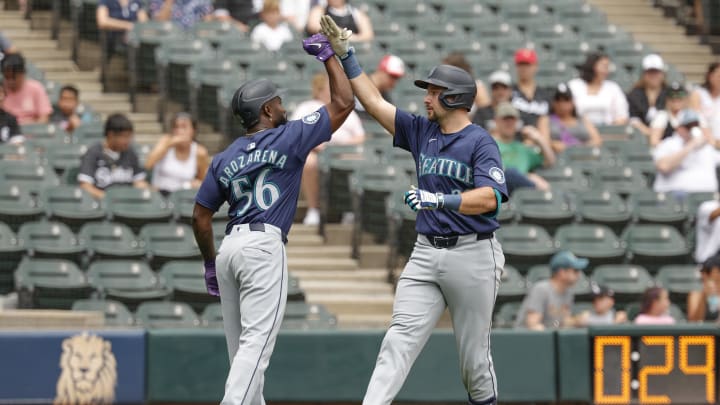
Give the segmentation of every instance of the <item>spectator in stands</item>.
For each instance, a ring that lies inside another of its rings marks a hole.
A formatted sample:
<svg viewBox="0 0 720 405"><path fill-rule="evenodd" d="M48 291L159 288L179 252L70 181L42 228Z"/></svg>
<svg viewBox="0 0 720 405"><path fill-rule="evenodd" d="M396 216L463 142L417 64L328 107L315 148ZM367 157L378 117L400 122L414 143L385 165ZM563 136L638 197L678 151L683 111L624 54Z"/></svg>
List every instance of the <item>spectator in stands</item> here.
<svg viewBox="0 0 720 405"><path fill-rule="evenodd" d="M718 321L720 317L720 254L715 254L705 260L701 268L702 289L689 292L687 299L687 314L688 321L702 322L705 321Z"/></svg>
<svg viewBox="0 0 720 405"><path fill-rule="evenodd" d="M592 296L592 310L585 314L581 314L578 318L582 321L580 323L585 326L596 325L601 325L618 324L627 322L627 315L625 311L615 311L614 307L615 303L614 294L613 290L605 286L601 286L594 284L591 286Z"/></svg>
<svg viewBox="0 0 720 405"><path fill-rule="evenodd" d="M321 144L309 154L306 160L302 176L301 189L309 207L302 224L309 225L318 225L320 221L319 202L319 177L318 154L327 144ZM291 120L296 120L312 113L330 102L330 89L327 74L323 72L315 75L312 80L312 99L299 104L291 116ZM353 111L339 128L333 133L329 144L340 145L350 145L363 143L365 138L365 132L358 114Z"/></svg>
<svg viewBox="0 0 720 405"><path fill-rule="evenodd" d="M553 150L557 153L562 153L566 148L579 145L599 146L602 144L602 140L595 126L586 118L578 117L570 89L564 82L558 85L553 98L550 119L550 133Z"/></svg>
<svg viewBox="0 0 720 405"><path fill-rule="evenodd" d="M553 328L573 327L582 325L582 316L572 317L572 308L574 304L574 296L571 288L578 280L578 274L588 266L588 259L577 257L569 251L559 251L550 259L551 276L550 280L541 280L534 284L525 298L518 313L515 324L515 328L525 328L533 330L542 330Z"/></svg>
<svg viewBox="0 0 720 405"><path fill-rule="evenodd" d="M105 139L90 147L82 158L77 179L80 187L87 191L97 199L102 199L105 194L104 190L113 185L132 185L138 188L145 188L149 187L144 169L140 166L139 159L132 146L133 128L132 122L123 114L111 114L106 121L104 131Z"/></svg>
<svg viewBox="0 0 720 405"><path fill-rule="evenodd" d="M189 29L195 24L200 21L213 19L213 6L211 0L150 0L149 8L152 18L159 21L171 21L179 25L184 29Z"/></svg>
<svg viewBox="0 0 720 405"><path fill-rule="evenodd" d="M70 134L78 127L83 124L91 121L94 116L82 106L79 101L79 90L75 87L71 85L66 85L61 88L58 101L53 113L49 121L58 125Z"/></svg>
<svg viewBox="0 0 720 405"><path fill-rule="evenodd" d="M277 51L282 47L283 43L293 40L293 34L290 28L286 23L282 21L282 17L280 13L280 6L278 0L264 0L263 9L260 14L261 23L256 26L251 33L251 41L262 44L268 51Z"/></svg>
<svg viewBox="0 0 720 405"><path fill-rule="evenodd" d="M509 73L503 70L499 70L492 73L489 77L488 81L491 87L490 104L477 110L473 118L473 123L481 126L488 131L494 131L495 127L495 110L499 104L510 101L512 96L512 80Z"/></svg>
<svg viewBox="0 0 720 405"><path fill-rule="evenodd" d="M616 82L608 80L610 61L607 55L600 53L590 53L583 65L579 66L580 77L571 80L568 84L573 94L577 112L580 116L588 118L594 125L622 125L627 124L629 117L629 109L625 95L621 88Z"/></svg>
<svg viewBox="0 0 720 405"><path fill-rule="evenodd" d="M713 139L700 128L700 117L694 110L686 109L679 114L678 127L673 135L659 143L653 152L653 157L657 171L654 186L655 192L670 192L682 197L685 193L698 192L716 192L718 188L718 182L715 172L716 166L720 165L720 152L712 145Z"/></svg>
<svg viewBox="0 0 720 405"><path fill-rule="evenodd" d="M544 89L537 86L535 79L538 68L536 52L532 49L522 48L516 51L514 58L517 75L517 83L513 86L513 90L511 102L515 108L519 110L524 125L530 125L536 127L547 137L549 137L548 114L549 114L551 93Z"/></svg>
<svg viewBox="0 0 720 405"><path fill-rule="evenodd" d="M0 60L2 60L5 54L17 53L17 50L15 46L0 32Z"/></svg>
<svg viewBox="0 0 720 405"><path fill-rule="evenodd" d="M706 73L704 83L693 91L690 100L690 108L700 112L707 122L715 139L720 139L720 62L715 62L710 64Z"/></svg>
<svg viewBox="0 0 720 405"><path fill-rule="evenodd" d="M629 107L630 123L648 137L651 133L650 126L656 115L665 108L668 89L665 82L665 73L666 67L664 62L660 56L656 54L649 54L644 57L642 61L643 72L639 80L628 94L627 99Z"/></svg>
<svg viewBox="0 0 720 405"><path fill-rule="evenodd" d="M472 110L470 112L472 117L478 109L488 106L490 102L486 87L481 79L476 79L476 83L477 91ZM461 52L450 52L442 61L442 63L458 67L468 72L474 77L472 67Z"/></svg>
<svg viewBox="0 0 720 405"><path fill-rule="evenodd" d="M243 32L249 32L251 26L257 21L260 10L262 6L262 1L260 1L260 5L256 9L254 0L218 0L214 1L215 9L213 13L213 18L220 21L229 21L235 23L239 30Z"/></svg>
<svg viewBox="0 0 720 405"><path fill-rule="evenodd" d="M145 169L152 172L152 186L165 195L181 189L199 188L209 166L210 158L207 149L195 141L197 124L188 113L177 113L172 120L172 130L170 134L163 135L146 158Z"/></svg>
<svg viewBox="0 0 720 405"><path fill-rule="evenodd" d="M281 13L284 20L298 33L303 33L307 24L310 8L311 0L282 0L280 4Z"/></svg>
<svg viewBox="0 0 720 405"><path fill-rule="evenodd" d="M717 253L720 253L720 220L717 219L720 217L720 201L716 200L710 200L701 204L698 208L696 223L696 245L695 256L696 262L701 263ZM717 287L720 288L720 283Z"/></svg>
<svg viewBox="0 0 720 405"><path fill-rule="evenodd" d="M5 56L1 63L2 73L4 79L5 97L3 104L3 108L8 112L16 117L20 125L35 123L44 123L48 122L49 117L52 112L52 108L47 94L43 85L39 82L26 76L25 60L21 54L11 54Z"/></svg>
<svg viewBox="0 0 720 405"><path fill-rule="evenodd" d="M499 104L496 110L495 123L496 127L493 134L499 147L506 175L506 184L510 194L518 187L532 187L542 190L549 190L549 184L543 178L532 171L541 167L552 167L555 163L555 156L549 141L533 126L524 126L518 131L517 127L520 114L509 102Z"/></svg>
<svg viewBox="0 0 720 405"><path fill-rule="evenodd" d="M668 312L671 304L668 291L664 288L660 287L651 287L646 290L643 295L641 305L640 314L635 318L634 323L638 325L670 325L675 324L675 320Z"/></svg>
<svg viewBox="0 0 720 405"><path fill-rule="evenodd" d="M314 34L320 31L320 17L327 14L334 20L339 27L349 29L353 34L349 41L356 42L368 42L374 40L374 34L372 25L370 20L366 13L352 6L345 0L327 0L327 8L321 5L317 5L311 9L308 19L307 26L307 33Z"/></svg>
<svg viewBox="0 0 720 405"><path fill-rule="evenodd" d="M655 147L663 140L672 136L677 129L679 121L679 116L682 111L687 108L688 102L688 93L684 84L676 82L672 82L667 90L666 103L666 108L656 113L654 118L650 124L649 142L651 147ZM709 131L706 121L700 115L699 122L700 126L705 132Z"/></svg>
<svg viewBox="0 0 720 405"><path fill-rule="evenodd" d="M96 12L96 18L98 29L109 31L107 37L110 54L119 45L126 42L127 38L126 33L132 30L135 22L144 22L148 20L148 15L144 8L141 0L99 0Z"/></svg>
<svg viewBox="0 0 720 405"><path fill-rule="evenodd" d="M0 143L20 143L25 140L15 117L1 108L5 94L2 86L0 86Z"/></svg>
<svg viewBox="0 0 720 405"><path fill-rule="evenodd" d="M397 83L405 74L405 65L401 58L397 56L388 54L381 59L375 71L368 76L386 101L392 102L391 91L395 88ZM360 102L356 98L355 106L355 110L362 119L373 119L364 109Z"/></svg>

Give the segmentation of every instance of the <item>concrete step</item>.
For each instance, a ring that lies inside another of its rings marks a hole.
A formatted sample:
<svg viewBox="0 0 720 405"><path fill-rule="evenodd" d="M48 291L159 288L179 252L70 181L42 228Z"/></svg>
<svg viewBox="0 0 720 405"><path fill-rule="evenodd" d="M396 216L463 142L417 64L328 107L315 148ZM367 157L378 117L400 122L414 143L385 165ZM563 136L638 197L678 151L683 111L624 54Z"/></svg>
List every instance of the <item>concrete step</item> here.
<svg viewBox="0 0 720 405"><path fill-rule="evenodd" d="M308 258L288 257L288 268L291 270L306 270L317 271L340 270L353 270L358 268L358 264L356 260L348 258L326 258L318 255L318 257Z"/></svg>
<svg viewBox="0 0 720 405"><path fill-rule="evenodd" d="M357 293L359 294L306 294L306 299L310 302L326 305L329 311L340 316L347 314L372 314L389 316L392 312L393 300L393 296L388 294Z"/></svg>
<svg viewBox="0 0 720 405"><path fill-rule="evenodd" d="M320 271L310 270L300 270L296 269L291 271L292 274L299 278L302 282L306 280L331 280L354 281L375 281L386 282L388 273L386 269L367 269L345 270Z"/></svg>
<svg viewBox="0 0 720 405"><path fill-rule="evenodd" d="M134 123L158 123L156 114L148 113L129 113L128 116Z"/></svg>
<svg viewBox="0 0 720 405"><path fill-rule="evenodd" d="M42 70L48 75L55 73L69 73L78 72L77 66L71 61L67 58L63 59L45 60L37 60L29 58L38 68Z"/></svg>
<svg viewBox="0 0 720 405"><path fill-rule="evenodd" d="M288 236L292 238L297 235L304 235L319 236L317 226L312 226L300 224L293 224L293 225Z"/></svg>
<svg viewBox="0 0 720 405"><path fill-rule="evenodd" d="M87 72L73 71L71 72L53 72L47 76L55 81L62 82L72 83L89 82L99 82L99 74L92 72ZM95 93L94 98L101 98L101 92L93 92ZM82 95L85 96L93 96L92 94Z"/></svg>
<svg viewBox="0 0 720 405"><path fill-rule="evenodd" d="M153 136L156 142L162 133L162 129L160 125L156 123L137 123L133 122L133 125L135 133L144 135ZM120 111L128 111L126 110L117 110Z"/></svg>
<svg viewBox="0 0 720 405"><path fill-rule="evenodd" d="M293 247L286 248L288 258L297 259L307 259L320 257L327 258L342 259L349 258L351 253L351 248L348 246L324 246L319 248Z"/></svg>
<svg viewBox="0 0 720 405"><path fill-rule="evenodd" d="M306 294L322 294L333 293L337 294L376 293L382 293L393 294L393 287L388 283L377 281L349 281L327 280L300 280L300 287L304 290Z"/></svg>

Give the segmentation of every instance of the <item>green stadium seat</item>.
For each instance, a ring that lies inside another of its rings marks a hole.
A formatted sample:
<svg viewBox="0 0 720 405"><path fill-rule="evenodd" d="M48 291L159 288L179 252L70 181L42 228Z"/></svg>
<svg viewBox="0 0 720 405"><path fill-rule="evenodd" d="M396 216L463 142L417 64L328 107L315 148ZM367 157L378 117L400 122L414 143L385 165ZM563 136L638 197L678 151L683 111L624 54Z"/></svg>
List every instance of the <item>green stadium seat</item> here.
<svg viewBox="0 0 720 405"><path fill-rule="evenodd" d="M575 298L581 300L586 299L590 299L592 294L590 278L583 272L578 273L578 280L571 288ZM532 286L532 285L539 281L549 279L551 276L551 271L549 266L545 264L532 266L529 270L526 277L528 286L528 292Z"/></svg>
<svg viewBox="0 0 720 405"><path fill-rule="evenodd" d="M13 272L17 267L21 260L25 251L24 243L20 241L10 227L0 221L0 295L10 293L14 288L14 279Z"/></svg>
<svg viewBox="0 0 720 405"><path fill-rule="evenodd" d="M243 68L247 68L252 63L254 63L254 58L258 56L268 56L269 52L259 43L254 41L241 40L231 37L225 37L218 40L217 54L230 58L238 62Z"/></svg>
<svg viewBox="0 0 720 405"><path fill-rule="evenodd" d="M225 236L225 232L227 223L224 221L213 221L212 225L213 227L213 231L214 241L216 252L220 248Z"/></svg>
<svg viewBox="0 0 720 405"><path fill-rule="evenodd" d="M173 260L189 260L200 259L200 252L195 240L191 226L183 224L150 224L143 227L139 235L142 240L144 240L152 268L159 269L167 262Z"/></svg>
<svg viewBox="0 0 720 405"><path fill-rule="evenodd" d="M173 217L173 212L172 208L159 192L148 189L139 189L129 186L113 186L106 190L105 198L106 206L112 220L124 223L131 227L134 232L138 232L141 227L149 223L167 223Z"/></svg>
<svg viewBox="0 0 720 405"><path fill-rule="evenodd" d="M504 304L500 305L498 310L494 317L494 322L493 327L502 328L510 328L514 327L515 320L520 309L522 304L521 302L509 302Z"/></svg>
<svg viewBox="0 0 720 405"><path fill-rule="evenodd" d="M121 327L126 327L133 326L134 322L134 315L129 311L125 305L120 302L111 300L104 300L88 299L86 300L78 300L73 303L72 310L75 311L86 311L101 312L104 314L106 326Z"/></svg>
<svg viewBox="0 0 720 405"><path fill-rule="evenodd" d="M163 265L160 274L163 279L165 285L173 291L172 300L187 303L198 313L202 312L206 306L219 301L218 297L211 296L207 291L205 283L203 266L201 261L169 261Z"/></svg>
<svg viewBox="0 0 720 405"><path fill-rule="evenodd" d="M86 123L77 128L73 133L72 136L73 143L81 145L88 147L96 143L104 141L104 123Z"/></svg>
<svg viewBox="0 0 720 405"><path fill-rule="evenodd" d="M623 233L622 238L627 244L631 264L632 263L644 266L651 271L656 272L662 263L687 263L689 259L689 249L685 240L678 230L670 226L662 225L633 225Z"/></svg>
<svg viewBox="0 0 720 405"><path fill-rule="evenodd" d="M593 182L594 188L613 190L618 193L625 196L639 191L648 189L647 182L641 173L629 167L602 167L595 170L593 177Z"/></svg>
<svg viewBox="0 0 720 405"><path fill-rule="evenodd" d="M92 263L87 271L87 276L90 283L100 294L103 298L117 300L127 306L129 310L134 311L138 304L145 301L160 301L169 297L171 292L168 288L161 284L158 278L144 261L126 260L99 260Z"/></svg>
<svg viewBox="0 0 720 405"><path fill-rule="evenodd" d="M158 71L158 78L161 101L171 100L182 105L185 110L190 110L190 89L188 83L188 71L191 65L198 62L215 58L215 53L209 43L199 39L180 38L164 40L155 50L155 55Z"/></svg>
<svg viewBox="0 0 720 405"><path fill-rule="evenodd" d="M583 192L577 194L575 200L577 207L577 211L583 223L606 225L612 229L615 233L620 233L631 220L631 211L623 199L616 192L603 189L594 189Z"/></svg>
<svg viewBox="0 0 720 405"><path fill-rule="evenodd" d="M557 250L556 244L545 229L539 226L533 225L521 224L501 227L496 234L503 247L507 264L513 265L520 271L524 273L531 265L539 263L546 263Z"/></svg>
<svg viewBox="0 0 720 405"><path fill-rule="evenodd" d="M41 165L29 162L16 162L2 161L0 164L0 181L9 184L13 184L36 195L45 188L61 184L52 167Z"/></svg>
<svg viewBox="0 0 720 405"><path fill-rule="evenodd" d="M412 30L416 30L421 26L427 24L434 24L438 22L439 17L429 5L423 2L414 2L393 1L385 3L386 7L386 12L390 14L391 19L407 26Z"/></svg>
<svg viewBox="0 0 720 405"><path fill-rule="evenodd" d="M184 190L178 190L170 194L168 198L172 204L174 211L175 218L182 223L190 224L195 203L195 197L197 193L197 189L186 189Z"/></svg>
<svg viewBox="0 0 720 405"><path fill-rule="evenodd" d="M608 227L603 225L585 224L574 224L560 227L555 235L555 239L559 244L560 248L564 250L568 250L580 257L584 257L590 259L590 268L603 264L621 263L625 259L626 253L626 245L624 241L620 240L614 232Z"/></svg>
<svg viewBox="0 0 720 405"><path fill-rule="evenodd" d="M201 314L200 318L202 326L210 328L223 328L222 308L220 303L214 303L206 306L204 310Z"/></svg>
<svg viewBox="0 0 720 405"><path fill-rule="evenodd" d="M561 192L543 191L527 188L519 188L513 194L512 199L517 208L520 218L520 223L541 225L551 233L559 226L570 223L574 220L575 213Z"/></svg>
<svg viewBox="0 0 720 405"><path fill-rule="evenodd" d="M689 217L692 218L696 217L699 206L703 203L707 201L715 201L720 200L720 193L705 192L701 193L691 193L687 194L685 205L685 209Z"/></svg>
<svg viewBox="0 0 720 405"><path fill-rule="evenodd" d="M136 95L138 91L150 89L151 85L157 84L158 75L155 57L155 50L162 41L171 38L178 38L182 35L178 26L169 21L146 21L148 22L135 23L132 30L128 34L128 64L129 82L131 103L136 107Z"/></svg>
<svg viewBox="0 0 720 405"><path fill-rule="evenodd" d="M239 83L245 81L245 75L240 69L236 62L229 59L213 59L207 60L203 60L196 63L191 66L188 72L188 77L190 100L190 110L194 117L201 121L212 125L216 129L220 128L218 105L218 90L226 83Z"/></svg>
<svg viewBox="0 0 720 405"><path fill-rule="evenodd" d="M67 225L76 233L87 222L103 220L107 214L99 201L95 200L93 196L86 191L76 186L61 185L47 188L43 190L41 197L47 212L49 219L61 222Z"/></svg>
<svg viewBox="0 0 720 405"><path fill-rule="evenodd" d="M527 291L527 285L525 279L516 268L511 265L505 265L502 274L500 287L497 294L496 305L502 304L502 303L514 301L521 301Z"/></svg>
<svg viewBox="0 0 720 405"><path fill-rule="evenodd" d="M13 231L17 232L22 224L32 221L38 220L44 216L45 210L41 203L32 197L29 191L15 184L8 184L0 179L0 220L8 225Z"/></svg>
<svg viewBox="0 0 720 405"><path fill-rule="evenodd" d="M26 258L22 260L15 273L15 284L18 295L19 308L71 309L75 300L89 298L93 290L89 284L85 275L73 262L55 258L51 259Z"/></svg>
<svg viewBox="0 0 720 405"><path fill-rule="evenodd" d="M337 320L335 316L328 312L324 306L317 304L310 304L303 302L288 302L286 306L285 313L281 326L282 329L305 330L334 329L337 325Z"/></svg>
<svg viewBox="0 0 720 405"><path fill-rule="evenodd" d="M401 264L401 258L406 260L409 259L417 239L417 233L415 229L416 221L416 213L401 204L391 204L391 212L388 236L390 248L388 266L389 269L397 269ZM393 282L396 280L389 280Z"/></svg>
<svg viewBox="0 0 720 405"><path fill-rule="evenodd" d="M144 302L139 305L135 314L137 325L152 329L159 328L190 328L200 326L200 320L190 306L184 303L174 302Z"/></svg>
<svg viewBox="0 0 720 405"><path fill-rule="evenodd" d="M81 159L87 151L87 145L81 144L61 144L63 145L58 145L48 150L46 154L49 166L52 167L58 176L62 176L65 171L69 168L75 167L79 165L81 161Z"/></svg>
<svg viewBox="0 0 720 405"><path fill-rule="evenodd" d="M72 261L81 266L86 248L82 241L78 239L71 229L63 223L55 221L38 221L24 223L19 230L17 236L24 244L30 256L37 258L60 259Z"/></svg>
<svg viewBox="0 0 720 405"><path fill-rule="evenodd" d="M78 233L79 237L85 245L91 260L104 259L142 259L145 255L144 242L138 240L130 228L126 225L120 223L106 222L95 222L85 224Z"/></svg>
<svg viewBox="0 0 720 405"><path fill-rule="evenodd" d="M55 145L69 142L69 135L57 125L53 124L46 124L39 123L35 124L26 124L21 126L21 131L28 142L34 146L44 150L49 149Z"/></svg>
<svg viewBox="0 0 720 405"><path fill-rule="evenodd" d="M597 284L606 286L614 291L616 302L621 303L628 303L638 300L647 288L654 286L654 280L645 268L641 266L627 264L629 265L603 265L596 267L592 273L591 280Z"/></svg>
<svg viewBox="0 0 720 405"><path fill-rule="evenodd" d="M663 265L659 270L655 278L658 284L665 288L669 291L671 301L677 302L686 303L687 299L688 293L702 289L702 279L697 265Z"/></svg>
<svg viewBox="0 0 720 405"><path fill-rule="evenodd" d="M665 193L658 193L648 190L630 194L628 201L628 205L632 208L636 220L640 223L658 224L674 226L682 231L687 218L683 203L672 195Z"/></svg>
<svg viewBox="0 0 720 405"><path fill-rule="evenodd" d="M676 322L681 323L686 322L686 317L683 311L677 304L671 303L668 311L670 316L675 319ZM630 321L634 321L636 317L640 314L641 306L642 304L639 302L633 302L628 304L625 308L626 312Z"/></svg>
<svg viewBox="0 0 720 405"><path fill-rule="evenodd" d="M515 223L517 218L517 210L515 204L511 201L507 201L509 202L502 203L499 215L496 218L501 225L506 225Z"/></svg>
<svg viewBox="0 0 720 405"><path fill-rule="evenodd" d="M209 42L214 47L218 47L221 40L227 38L231 38L237 41L242 40L245 36L245 34L237 28L236 24L229 21L202 21L195 23L192 27L192 37Z"/></svg>
<svg viewBox="0 0 720 405"><path fill-rule="evenodd" d="M0 146L0 162L10 161L11 162L16 161L31 162L40 163L40 155L31 147L22 143L18 144L2 143Z"/></svg>
<svg viewBox="0 0 720 405"><path fill-rule="evenodd" d="M587 3L583 2L579 6L567 6L568 0L552 0L550 4L552 8L552 12L558 20L571 27L577 31L582 32L587 26L592 25L606 24L606 18L604 14Z"/></svg>
<svg viewBox="0 0 720 405"><path fill-rule="evenodd" d="M554 192L571 191L578 192L588 190L589 186L589 181L583 174L581 171L569 166L562 166L556 165L556 167L538 170L534 172L550 183L551 188Z"/></svg>
<svg viewBox="0 0 720 405"><path fill-rule="evenodd" d="M567 149L558 156L558 161L556 165L560 167L565 166L569 166L576 170L578 170L585 174L589 175L602 168L612 167L616 164L609 150L600 147L590 146L575 146Z"/></svg>

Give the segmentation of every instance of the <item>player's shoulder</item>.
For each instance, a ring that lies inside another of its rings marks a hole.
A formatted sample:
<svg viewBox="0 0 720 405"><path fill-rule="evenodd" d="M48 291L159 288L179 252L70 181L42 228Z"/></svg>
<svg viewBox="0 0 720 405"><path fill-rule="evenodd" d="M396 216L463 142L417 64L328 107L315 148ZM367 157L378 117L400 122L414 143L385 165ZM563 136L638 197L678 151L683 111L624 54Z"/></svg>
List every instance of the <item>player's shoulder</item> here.
<svg viewBox="0 0 720 405"><path fill-rule="evenodd" d="M479 125L472 123L465 129L465 137L474 144L479 146L486 145L495 144L495 140L486 129Z"/></svg>

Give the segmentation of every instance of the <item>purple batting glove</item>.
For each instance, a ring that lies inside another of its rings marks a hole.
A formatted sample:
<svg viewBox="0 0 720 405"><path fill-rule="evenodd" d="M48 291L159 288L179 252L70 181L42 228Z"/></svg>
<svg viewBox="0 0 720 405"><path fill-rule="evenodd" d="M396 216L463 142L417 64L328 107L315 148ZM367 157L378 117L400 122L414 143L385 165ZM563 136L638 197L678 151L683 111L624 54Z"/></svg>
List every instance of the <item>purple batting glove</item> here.
<svg viewBox="0 0 720 405"><path fill-rule="evenodd" d="M330 58L335 54L326 36L320 33L317 33L308 38L303 41L303 49L309 54L315 56L317 60L324 62Z"/></svg>
<svg viewBox="0 0 720 405"><path fill-rule="evenodd" d="M215 259L204 261L204 274L205 282L207 290L210 295L218 297L220 296L217 278L216 276Z"/></svg>

